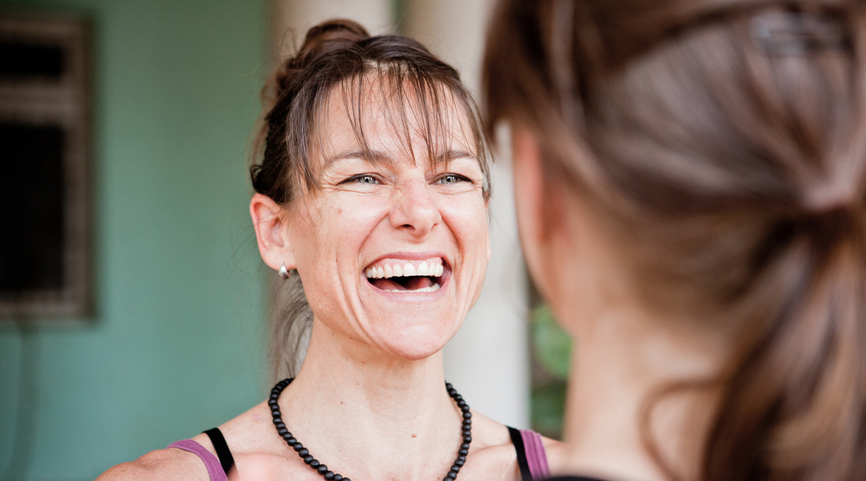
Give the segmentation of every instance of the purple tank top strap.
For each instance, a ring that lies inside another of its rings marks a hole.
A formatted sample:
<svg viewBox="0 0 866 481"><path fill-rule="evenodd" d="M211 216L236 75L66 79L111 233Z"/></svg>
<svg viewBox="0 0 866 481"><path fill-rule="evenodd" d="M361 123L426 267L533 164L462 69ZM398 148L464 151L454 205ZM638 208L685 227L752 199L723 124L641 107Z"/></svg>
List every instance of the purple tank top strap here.
<svg viewBox="0 0 866 481"><path fill-rule="evenodd" d="M520 432L524 445L525 452L530 472L534 480L541 480L550 477L550 472L546 452L540 435L534 431L528 430L521 430Z"/></svg>
<svg viewBox="0 0 866 481"><path fill-rule="evenodd" d="M196 454L203 462L208 472L210 481L228 481L227 477L218 458L205 448L195 441L189 439L173 442L168 448L176 448Z"/></svg>

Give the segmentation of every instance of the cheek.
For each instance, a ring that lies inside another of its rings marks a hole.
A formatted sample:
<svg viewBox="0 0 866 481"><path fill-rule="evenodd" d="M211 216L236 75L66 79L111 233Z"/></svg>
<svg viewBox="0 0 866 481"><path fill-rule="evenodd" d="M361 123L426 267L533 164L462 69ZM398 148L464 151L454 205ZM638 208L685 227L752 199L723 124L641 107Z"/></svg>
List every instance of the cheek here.
<svg viewBox="0 0 866 481"><path fill-rule="evenodd" d="M440 210L443 218L448 225L461 249L461 254L485 265L489 259L488 213L483 201L479 199L478 201L469 202L463 201L442 202Z"/></svg>

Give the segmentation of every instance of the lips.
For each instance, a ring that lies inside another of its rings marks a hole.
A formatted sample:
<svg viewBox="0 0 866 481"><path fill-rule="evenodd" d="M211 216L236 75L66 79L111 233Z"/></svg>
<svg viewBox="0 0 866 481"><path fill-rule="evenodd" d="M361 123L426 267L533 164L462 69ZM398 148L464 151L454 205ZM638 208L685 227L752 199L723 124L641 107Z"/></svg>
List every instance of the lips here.
<svg viewBox="0 0 866 481"><path fill-rule="evenodd" d="M446 270L442 257L431 257L426 259L416 260L387 258L379 260L366 268L364 273L368 281L374 286L387 292L410 293L436 292L442 286L442 277Z"/></svg>

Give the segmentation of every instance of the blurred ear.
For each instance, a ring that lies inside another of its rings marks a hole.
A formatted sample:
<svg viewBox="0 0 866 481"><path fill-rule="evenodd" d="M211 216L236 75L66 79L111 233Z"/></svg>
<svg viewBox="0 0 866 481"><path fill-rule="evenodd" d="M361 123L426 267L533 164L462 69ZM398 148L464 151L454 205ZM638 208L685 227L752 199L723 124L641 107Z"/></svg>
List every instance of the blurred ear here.
<svg viewBox="0 0 866 481"><path fill-rule="evenodd" d="M542 261L546 257L542 254L547 246L548 235L544 220L547 216L544 211L545 200L543 167L538 142L530 132L513 123L511 133L512 139L513 175L516 212L523 254L529 271L542 293L547 292L544 287L545 271Z"/></svg>
<svg viewBox="0 0 866 481"><path fill-rule="evenodd" d="M284 264L289 270L296 268L295 260L288 237L288 233L285 223L285 215L283 209L269 197L256 193L250 201L250 213L256 235L258 247L263 261L270 267L277 270Z"/></svg>
<svg viewBox="0 0 866 481"><path fill-rule="evenodd" d="M512 130L512 142L515 202L520 238L527 267L542 295L549 300L556 294L551 288L563 285L571 269L564 267L578 262L579 253L575 251L580 244L574 233L584 231L578 227L580 214L579 203L573 195L569 195L566 187L551 176L545 165L537 139L530 130L514 126Z"/></svg>

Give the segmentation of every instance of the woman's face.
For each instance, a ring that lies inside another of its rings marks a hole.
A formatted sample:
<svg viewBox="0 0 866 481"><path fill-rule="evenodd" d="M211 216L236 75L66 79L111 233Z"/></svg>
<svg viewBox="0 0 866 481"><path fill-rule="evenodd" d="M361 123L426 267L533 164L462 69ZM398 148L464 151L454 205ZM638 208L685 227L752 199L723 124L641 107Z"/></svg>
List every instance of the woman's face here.
<svg viewBox="0 0 866 481"><path fill-rule="evenodd" d="M458 108L445 112L452 126L448 142L437 142L434 159L428 157L428 147L419 132L423 122L407 104L408 138L395 132L393 108L382 108L382 100L368 95L361 119L369 150L365 151L356 138L342 98L335 92L324 115L320 140L311 160L317 164L320 189L308 191L291 207L287 220L287 236L296 268L304 282L305 292L316 319L334 332L405 359L421 359L438 352L460 327L466 315L479 296L490 253L487 220L487 205L481 188L484 180L466 116Z"/></svg>

